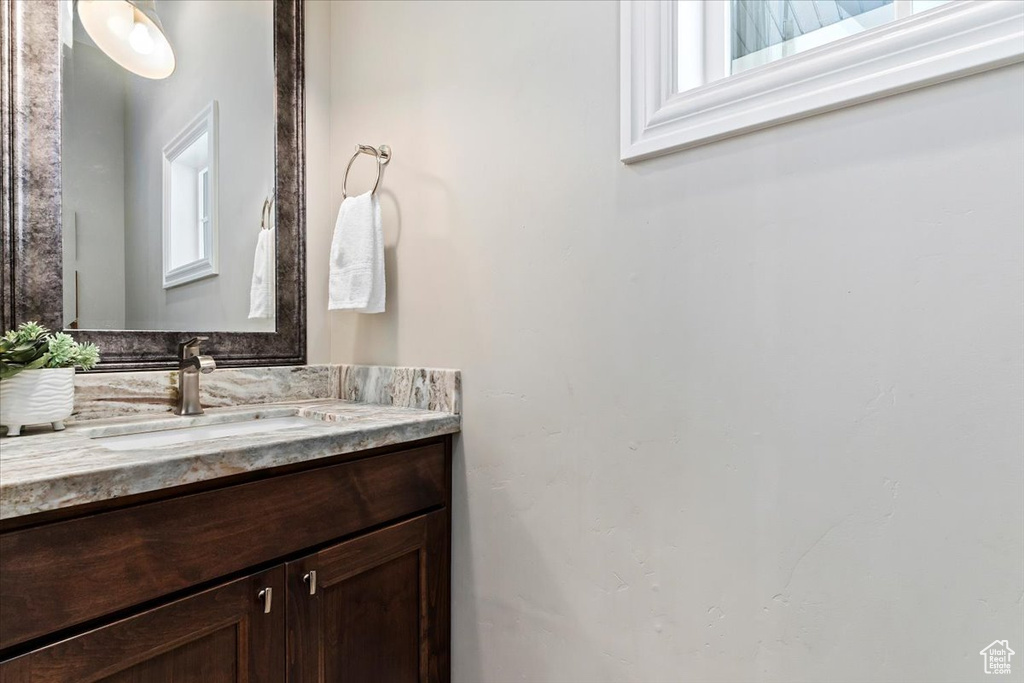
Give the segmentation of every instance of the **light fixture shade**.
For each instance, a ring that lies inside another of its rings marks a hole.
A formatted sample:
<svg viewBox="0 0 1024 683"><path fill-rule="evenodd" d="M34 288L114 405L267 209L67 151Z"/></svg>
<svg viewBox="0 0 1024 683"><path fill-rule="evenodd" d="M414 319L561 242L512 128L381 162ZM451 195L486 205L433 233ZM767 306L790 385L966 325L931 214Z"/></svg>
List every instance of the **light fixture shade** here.
<svg viewBox="0 0 1024 683"><path fill-rule="evenodd" d="M78 0L78 13L83 26L96 45L119 65L135 74L152 79L167 78L175 70L175 57L155 9L156 0Z"/></svg>

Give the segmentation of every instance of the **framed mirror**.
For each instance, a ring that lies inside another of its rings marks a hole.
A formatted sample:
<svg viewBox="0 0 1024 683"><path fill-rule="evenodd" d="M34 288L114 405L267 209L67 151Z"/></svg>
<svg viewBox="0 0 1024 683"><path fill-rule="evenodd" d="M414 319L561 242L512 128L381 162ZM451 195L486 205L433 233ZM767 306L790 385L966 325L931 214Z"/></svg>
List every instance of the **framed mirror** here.
<svg viewBox="0 0 1024 683"><path fill-rule="evenodd" d="M255 0L211 3L201 0L0 0L4 62L0 85L2 113L3 183L2 323L5 330L31 319L99 345L103 360L97 371L175 368L178 341L193 336L209 336L204 348L223 367L306 363L302 0Z"/></svg>

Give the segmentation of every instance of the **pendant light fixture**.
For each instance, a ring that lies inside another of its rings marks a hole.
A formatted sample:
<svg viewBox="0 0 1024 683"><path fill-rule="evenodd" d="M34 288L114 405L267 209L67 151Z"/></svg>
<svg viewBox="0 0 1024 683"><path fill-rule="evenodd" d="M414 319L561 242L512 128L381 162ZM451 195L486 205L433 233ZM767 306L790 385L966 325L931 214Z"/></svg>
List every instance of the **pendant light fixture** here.
<svg viewBox="0 0 1024 683"><path fill-rule="evenodd" d="M101 50L122 67L138 75L152 79L162 79L171 75L175 67L175 56L156 11L156 0L78 0L77 4L80 20L87 33Z"/></svg>

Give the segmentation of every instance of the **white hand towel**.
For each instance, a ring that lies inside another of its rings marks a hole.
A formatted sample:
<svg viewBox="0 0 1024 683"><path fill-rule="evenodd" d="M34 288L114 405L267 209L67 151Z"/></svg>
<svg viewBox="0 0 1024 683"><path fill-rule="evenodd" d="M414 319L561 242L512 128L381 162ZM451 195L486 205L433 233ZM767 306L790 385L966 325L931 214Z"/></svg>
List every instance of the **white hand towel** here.
<svg viewBox="0 0 1024 683"><path fill-rule="evenodd" d="M250 311L248 317L252 319L275 318L276 294L276 246L275 239L276 229L260 229L255 251L253 271L250 293Z"/></svg>
<svg viewBox="0 0 1024 683"><path fill-rule="evenodd" d="M384 313L386 289L384 263L384 248L380 206L376 196L369 192L358 196L345 198L340 207L334 232L330 256L329 310L352 310L364 313Z"/></svg>

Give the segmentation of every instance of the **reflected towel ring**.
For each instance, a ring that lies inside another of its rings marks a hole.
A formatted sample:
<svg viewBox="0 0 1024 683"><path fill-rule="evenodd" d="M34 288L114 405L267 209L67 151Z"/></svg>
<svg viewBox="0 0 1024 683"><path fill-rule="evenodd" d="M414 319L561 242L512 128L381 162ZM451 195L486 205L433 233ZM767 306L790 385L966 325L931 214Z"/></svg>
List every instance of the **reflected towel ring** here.
<svg viewBox="0 0 1024 683"><path fill-rule="evenodd" d="M260 231L269 229L268 225L273 215L273 210L276 197L274 193L266 198L261 213L261 218Z"/></svg>
<svg viewBox="0 0 1024 683"><path fill-rule="evenodd" d="M387 165L391 158L391 150L389 146L385 145L381 145L379 149L368 145L357 144L355 148L355 152L348 163L343 180L343 186L342 191L343 199L348 198L347 185L347 181L351 167L360 154L367 154L375 157L377 161L377 175L371 194L375 194L380 183L383 167Z"/></svg>

